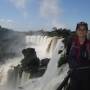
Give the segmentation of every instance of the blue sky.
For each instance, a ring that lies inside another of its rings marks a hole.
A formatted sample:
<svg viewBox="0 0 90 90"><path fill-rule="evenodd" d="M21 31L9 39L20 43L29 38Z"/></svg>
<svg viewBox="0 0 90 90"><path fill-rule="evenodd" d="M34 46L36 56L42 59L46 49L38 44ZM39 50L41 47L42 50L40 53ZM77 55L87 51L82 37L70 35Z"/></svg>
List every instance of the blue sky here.
<svg viewBox="0 0 90 90"><path fill-rule="evenodd" d="M2 25L4 27L10 28L16 30L22 31L33 30L37 30L41 29L50 30L55 26L59 28L61 27L63 28L67 28L73 30L75 29L76 23L80 21L84 21L88 23L90 29L90 0L0 0L0 25Z"/></svg>

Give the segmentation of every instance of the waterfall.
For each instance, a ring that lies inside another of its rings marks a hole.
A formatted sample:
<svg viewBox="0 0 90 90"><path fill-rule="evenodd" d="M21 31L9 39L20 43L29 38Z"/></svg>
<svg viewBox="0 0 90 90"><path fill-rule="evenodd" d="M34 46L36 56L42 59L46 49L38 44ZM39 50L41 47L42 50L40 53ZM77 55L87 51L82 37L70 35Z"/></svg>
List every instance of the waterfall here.
<svg viewBox="0 0 90 90"><path fill-rule="evenodd" d="M45 73L42 77L37 79L33 79L29 80L26 84L22 85L23 90L56 90L56 89L62 81L62 79L63 81L65 76L66 76L68 69L68 65L64 65L60 68L58 70L57 65L58 61L61 56L61 54L59 56L58 51L61 50L65 49L64 48L64 44L62 43L62 39L58 39L58 40L55 47L52 49L54 49L53 52L50 62L48 65L48 67ZM62 53L63 55L64 51ZM59 73L60 71L60 75Z"/></svg>
<svg viewBox="0 0 90 90"><path fill-rule="evenodd" d="M15 66L17 66L20 62L22 57L16 57L15 59L14 57L12 61L12 59L6 60L8 61L4 64L0 66L0 90L13 90L11 89L15 90L17 90L12 88L16 88L17 84L17 79L18 75L17 70L14 70Z"/></svg>
<svg viewBox="0 0 90 90"><path fill-rule="evenodd" d="M37 55L40 59L47 58L45 57L50 58L51 58L52 54L53 51L58 39L58 37L54 37L44 36L39 36L41 35L33 36L35 35L29 36L30 35L26 36L26 48L30 47L35 48ZM42 52L42 53L41 54L41 52Z"/></svg>
<svg viewBox="0 0 90 90"><path fill-rule="evenodd" d="M27 47L35 48L35 50L37 54L37 56L41 59L39 60L46 58L50 58L50 61L48 65L47 69L45 73L42 77L31 79L30 78L30 74L23 72L21 76L21 79L18 73L18 69L17 71L14 67L18 65L22 59L23 57L16 58L10 59L6 63L1 66L0 67L0 90L56 90L56 89L62 81L66 75L68 70L68 66L67 64L63 65L59 68L57 68L58 61L61 56L64 52L64 46L63 41L62 43L63 38L54 37L44 36L36 35L38 36L33 35L29 36L30 35L27 35L24 40L25 40L25 44L24 48L29 48ZM59 49L60 50L63 50L62 54L58 54Z"/></svg>

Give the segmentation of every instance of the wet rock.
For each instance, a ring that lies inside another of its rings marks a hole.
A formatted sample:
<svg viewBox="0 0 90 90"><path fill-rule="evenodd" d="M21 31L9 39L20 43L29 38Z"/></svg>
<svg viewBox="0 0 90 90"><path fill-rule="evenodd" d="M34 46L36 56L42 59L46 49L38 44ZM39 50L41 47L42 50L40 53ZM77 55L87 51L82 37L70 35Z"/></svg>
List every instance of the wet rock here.
<svg viewBox="0 0 90 90"><path fill-rule="evenodd" d="M24 56L23 60L21 62L22 69L26 72L28 72L32 73L37 72L40 64L40 61L36 54L36 52L34 48L25 48L27 49L23 49L22 52L22 53Z"/></svg>
<svg viewBox="0 0 90 90"><path fill-rule="evenodd" d="M40 67L47 67L48 64L50 59L48 58L44 58L46 59L42 59L40 63Z"/></svg>

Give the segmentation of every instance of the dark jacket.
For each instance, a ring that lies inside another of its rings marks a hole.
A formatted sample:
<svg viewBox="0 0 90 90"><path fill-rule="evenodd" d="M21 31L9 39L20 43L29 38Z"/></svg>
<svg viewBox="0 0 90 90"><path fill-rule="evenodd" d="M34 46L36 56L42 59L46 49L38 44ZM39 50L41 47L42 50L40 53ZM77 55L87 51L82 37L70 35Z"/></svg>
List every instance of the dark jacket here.
<svg viewBox="0 0 90 90"><path fill-rule="evenodd" d="M70 41L67 46L67 53L66 53L69 65L71 69L70 80L70 85L69 90L90 90L90 68L86 69L84 68L86 67L90 67L90 40L88 40L86 39L83 45L80 45L79 40L78 42L78 38L73 38L75 39L70 39ZM82 69L83 68L85 69Z"/></svg>
<svg viewBox="0 0 90 90"><path fill-rule="evenodd" d="M66 52L68 62L70 67L70 68L74 68L86 66L90 66L90 40L88 40L86 39L83 45L80 45L79 41L77 37L74 38L69 40L71 41L68 42L67 49L67 54Z"/></svg>

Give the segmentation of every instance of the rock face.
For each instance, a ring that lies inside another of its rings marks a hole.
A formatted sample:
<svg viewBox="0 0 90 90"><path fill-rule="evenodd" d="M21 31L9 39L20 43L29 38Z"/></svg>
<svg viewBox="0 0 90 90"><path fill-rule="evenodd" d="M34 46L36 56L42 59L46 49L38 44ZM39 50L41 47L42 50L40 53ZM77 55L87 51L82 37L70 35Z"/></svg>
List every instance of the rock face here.
<svg viewBox="0 0 90 90"><path fill-rule="evenodd" d="M43 75L46 69L50 59L48 58L43 59L40 61L36 54L36 52L34 48L27 48L22 50L22 55L23 53L24 57L21 62L21 66L20 64L21 68L20 70L24 71L25 72L30 73L31 77L32 78L39 77Z"/></svg>
<svg viewBox="0 0 90 90"><path fill-rule="evenodd" d="M48 58L44 58L46 59L42 59L40 63L40 67L47 67L48 64L50 59Z"/></svg>
<svg viewBox="0 0 90 90"><path fill-rule="evenodd" d="M24 49L23 48L22 53L24 56L23 61L22 59L21 64L23 71L33 73L38 71L40 63L40 61L36 54L35 49L31 48L26 48L28 49Z"/></svg>

